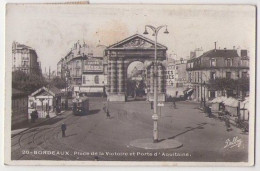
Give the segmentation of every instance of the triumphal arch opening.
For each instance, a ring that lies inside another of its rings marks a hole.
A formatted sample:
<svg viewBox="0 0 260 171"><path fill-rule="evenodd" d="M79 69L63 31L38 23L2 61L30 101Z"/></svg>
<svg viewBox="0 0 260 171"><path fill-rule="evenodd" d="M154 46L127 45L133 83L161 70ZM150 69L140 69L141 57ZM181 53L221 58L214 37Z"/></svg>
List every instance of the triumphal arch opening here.
<svg viewBox="0 0 260 171"><path fill-rule="evenodd" d="M145 66L145 73L146 95L146 99L149 101L153 101L153 96L155 80L154 78L157 77L157 83L158 101L165 101L165 96L166 82L165 75L166 69L165 64L167 47L157 42L157 73L154 72L154 66L155 46L155 42L139 34L135 34L106 48L106 53L108 57L108 83L107 92L109 101L127 101L127 71L128 67L132 62L137 61L143 62Z"/></svg>

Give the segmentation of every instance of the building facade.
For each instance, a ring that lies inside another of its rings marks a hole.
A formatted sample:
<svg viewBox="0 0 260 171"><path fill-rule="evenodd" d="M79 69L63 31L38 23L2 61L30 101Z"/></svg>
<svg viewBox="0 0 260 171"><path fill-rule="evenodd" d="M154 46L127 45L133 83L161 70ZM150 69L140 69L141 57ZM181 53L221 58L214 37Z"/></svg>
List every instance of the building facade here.
<svg viewBox="0 0 260 171"><path fill-rule="evenodd" d="M41 74L41 68L37 53L36 52L35 50L28 46L21 44L17 42L13 42L12 47L12 71L16 71L19 70L29 74L33 73L39 75Z"/></svg>
<svg viewBox="0 0 260 171"><path fill-rule="evenodd" d="M194 57L187 61L187 67L186 65L187 74L187 79L188 87L192 88L194 92L193 91L192 99L199 101L203 101L203 99L210 100L216 97L221 96L236 95L237 97L240 96L241 91L233 90L223 91L219 91L213 88L209 88L209 84L210 80L214 80L217 78L226 78L236 80L240 78L249 78L249 58L246 50L232 49L216 49L208 51L197 57Z"/></svg>
<svg viewBox="0 0 260 171"><path fill-rule="evenodd" d="M167 62L166 81L166 92L168 96L178 97L184 95L184 92L187 88L186 84L187 80L187 75L186 66L187 60L186 60L182 58L179 60L174 60L172 59Z"/></svg>
<svg viewBox="0 0 260 171"><path fill-rule="evenodd" d="M57 76L66 79L69 87L73 90L73 95L75 96L79 94L97 94L95 93L103 94L105 90L105 86L107 85L107 58L103 54L103 49L101 53L97 53L92 50L88 45L84 43L82 44L78 41L64 58L61 59L57 64Z"/></svg>

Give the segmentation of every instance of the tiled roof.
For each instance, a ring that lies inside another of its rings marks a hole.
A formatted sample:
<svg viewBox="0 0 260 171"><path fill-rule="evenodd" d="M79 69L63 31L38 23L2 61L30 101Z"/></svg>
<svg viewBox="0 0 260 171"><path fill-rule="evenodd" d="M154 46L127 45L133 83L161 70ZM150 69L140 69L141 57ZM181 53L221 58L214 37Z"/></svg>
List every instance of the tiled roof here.
<svg viewBox="0 0 260 171"><path fill-rule="evenodd" d="M38 96L39 94L43 95L44 93L44 95L51 94L53 96L60 95L62 94L61 90L56 87L52 86L45 86L47 87L43 87L32 93L31 96Z"/></svg>
<svg viewBox="0 0 260 171"><path fill-rule="evenodd" d="M48 87L50 88L47 87L49 90L55 94L60 94L61 92L61 90L56 87L52 86Z"/></svg>
<svg viewBox="0 0 260 171"><path fill-rule="evenodd" d="M202 57L239 57L238 52L237 54L237 50L233 50L223 49L219 50L221 49L214 49L209 51L208 51L204 53L204 54L199 57L199 58Z"/></svg>
<svg viewBox="0 0 260 171"><path fill-rule="evenodd" d="M21 44L17 44L17 48L22 49L33 49L31 47Z"/></svg>

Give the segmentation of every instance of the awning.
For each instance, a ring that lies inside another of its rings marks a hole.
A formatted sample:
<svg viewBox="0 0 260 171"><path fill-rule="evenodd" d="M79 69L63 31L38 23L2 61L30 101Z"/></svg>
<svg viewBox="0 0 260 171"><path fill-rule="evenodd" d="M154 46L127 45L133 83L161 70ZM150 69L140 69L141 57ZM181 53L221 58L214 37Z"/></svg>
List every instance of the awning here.
<svg viewBox="0 0 260 171"><path fill-rule="evenodd" d="M243 109L247 109L248 111L249 107L249 98L245 98L245 100L240 103L240 108Z"/></svg>
<svg viewBox="0 0 260 171"><path fill-rule="evenodd" d="M187 89L187 93L189 93L193 91L193 89L189 89L188 91Z"/></svg>
<svg viewBox="0 0 260 171"><path fill-rule="evenodd" d="M210 103L221 103L228 99L228 98L224 96L219 96L221 97L217 97L210 101Z"/></svg>
<svg viewBox="0 0 260 171"><path fill-rule="evenodd" d="M78 91L82 93L103 93L103 87L80 87L80 89L75 90L74 88L74 91Z"/></svg>
<svg viewBox="0 0 260 171"><path fill-rule="evenodd" d="M228 98L224 101L222 102L227 106L234 107L238 107L238 105L239 101L236 99L229 97L231 98Z"/></svg>

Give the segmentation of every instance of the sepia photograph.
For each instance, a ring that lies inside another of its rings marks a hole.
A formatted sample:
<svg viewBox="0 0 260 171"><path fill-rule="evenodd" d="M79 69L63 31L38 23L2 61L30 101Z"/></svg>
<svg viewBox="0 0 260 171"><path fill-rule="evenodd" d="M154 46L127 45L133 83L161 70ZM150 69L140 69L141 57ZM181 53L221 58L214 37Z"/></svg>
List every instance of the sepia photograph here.
<svg viewBox="0 0 260 171"><path fill-rule="evenodd" d="M12 165L129 165L226 166L254 166L255 126L256 34L256 5L203 5L99 4L30 4L8 3L6 7L5 44L5 121L5 164Z"/></svg>

